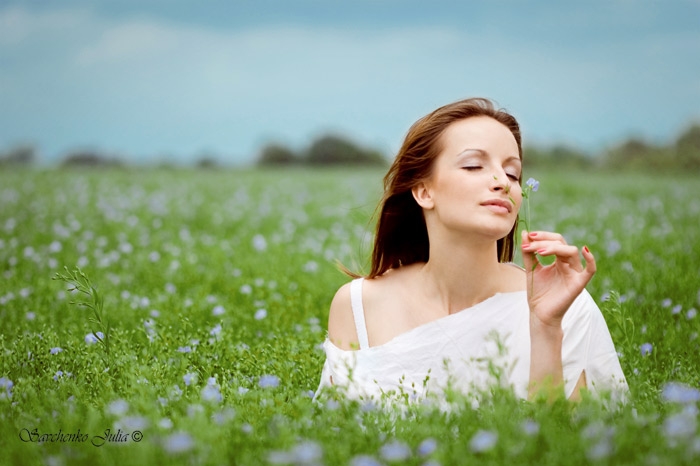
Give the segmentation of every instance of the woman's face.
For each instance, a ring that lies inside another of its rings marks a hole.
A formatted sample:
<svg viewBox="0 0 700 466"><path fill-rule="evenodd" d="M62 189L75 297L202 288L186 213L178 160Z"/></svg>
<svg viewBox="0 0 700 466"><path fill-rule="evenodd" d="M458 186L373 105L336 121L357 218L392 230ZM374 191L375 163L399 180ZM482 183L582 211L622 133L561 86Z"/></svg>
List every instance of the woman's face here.
<svg viewBox="0 0 700 466"><path fill-rule="evenodd" d="M457 121L448 126L441 137L442 151L435 161L430 178L424 184L425 203L418 202L426 209L426 221L430 215L447 229L484 235L494 240L505 237L513 228L522 199L522 190L519 184L522 168L517 142L508 128L490 117L480 116Z"/></svg>

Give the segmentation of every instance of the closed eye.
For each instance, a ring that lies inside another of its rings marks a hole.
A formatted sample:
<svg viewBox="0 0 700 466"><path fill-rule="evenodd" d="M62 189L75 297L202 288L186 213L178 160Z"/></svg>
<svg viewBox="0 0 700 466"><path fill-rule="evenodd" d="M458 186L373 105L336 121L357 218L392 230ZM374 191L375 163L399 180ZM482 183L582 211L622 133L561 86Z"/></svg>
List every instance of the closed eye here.
<svg viewBox="0 0 700 466"><path fill-rule="evenodd" d="M521 179L517 176L512 174L507 174L508 178L509 178L514 181L518 182Z"/></svg>
<svg viewBox="0 0 700 466"><path fill-rule="evenodd" d="M466 166L461 168L464 169L468 171L474 171L478 170L482 168L481 166Z"/></svg>

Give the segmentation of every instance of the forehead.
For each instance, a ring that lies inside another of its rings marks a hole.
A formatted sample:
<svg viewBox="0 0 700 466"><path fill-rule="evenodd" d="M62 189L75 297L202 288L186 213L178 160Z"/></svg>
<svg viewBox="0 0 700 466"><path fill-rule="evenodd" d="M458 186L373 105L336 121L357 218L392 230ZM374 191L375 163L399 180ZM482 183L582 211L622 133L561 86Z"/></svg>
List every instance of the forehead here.
<svg viewBox="0 0 700 466"><path fill-rule="evenodd" d="M441 144L443 151L456 155L466 149L479 149L491 153L496 153L500 155L519 156L518 146L514 136L506 126L494 119L486 116L479 116L460 120L453 122L446 128L441 137Z"/></svg>

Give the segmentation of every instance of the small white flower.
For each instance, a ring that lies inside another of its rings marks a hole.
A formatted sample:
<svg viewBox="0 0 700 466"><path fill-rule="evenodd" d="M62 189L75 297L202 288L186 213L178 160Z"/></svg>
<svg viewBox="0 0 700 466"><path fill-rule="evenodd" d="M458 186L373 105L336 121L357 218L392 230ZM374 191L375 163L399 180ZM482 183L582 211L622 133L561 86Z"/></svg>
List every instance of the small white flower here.
<svg viewBox="0 0 700 466"><path fill-rule="evenodd" d="M212 313L215 316L219 316L224 314L225 312L225 310L223 306L222 305L218 305L213 308Z"/></svg>
<svg viewBox="0 0 700 466"><path fill-rule="evenodd" d="M254 315L255 320L262 320L266 318L267 316L267 310L265 309L258 309L255 313L255 317Z"/></svg>
<svg viewBox="0 0 700 466"><path fill-rule="evenodd" d="M243 294L247 295L252 293L252 289L251 285L247 284L245 284L241 286L239 290L241 294Z"/></svg>
<svg viewBox="0 0 700 466"><path fill-rule="evenodd" d="M29 311L25 314L25 318L30 321L31 321L35 320L36 316L35 312Z"/></svg>

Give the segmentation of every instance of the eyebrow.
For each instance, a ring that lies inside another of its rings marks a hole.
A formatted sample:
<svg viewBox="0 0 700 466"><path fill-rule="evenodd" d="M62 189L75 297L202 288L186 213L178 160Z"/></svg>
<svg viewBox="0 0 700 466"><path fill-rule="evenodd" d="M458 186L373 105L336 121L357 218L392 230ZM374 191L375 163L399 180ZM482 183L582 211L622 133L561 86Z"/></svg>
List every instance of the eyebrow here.
<svg viewBox="0 0 700 466"><path fill-rule="evenodd" d="M468 152L477 152L480 158L488 157L488 153L481 149L469 148L464 150L457 154L457 157L464 155ZM520 157L514 156L510 156L504 160L504 164L512 161L516 161L522 165L522 161Z"/></svg>

